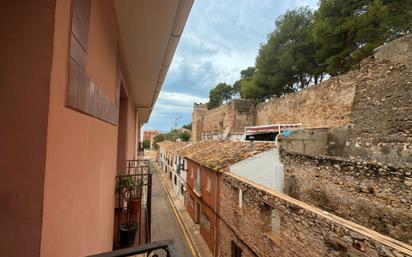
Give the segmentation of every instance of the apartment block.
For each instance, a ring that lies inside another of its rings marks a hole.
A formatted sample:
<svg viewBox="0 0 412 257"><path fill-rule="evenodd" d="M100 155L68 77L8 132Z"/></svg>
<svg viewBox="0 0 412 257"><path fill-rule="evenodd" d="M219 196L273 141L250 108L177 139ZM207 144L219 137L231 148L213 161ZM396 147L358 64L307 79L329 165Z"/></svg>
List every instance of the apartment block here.
<svg viewBox="0 0 412 257"><path fill-rule="evenodd" d="M135 160L138 156L137 148L141 126L147 122L160 91L192 5L192 1L185 1L59 0L23 1L3 1L0 9L1 39L0 67L0 115L2 119L0 130L1 175L0 184L0 227L0 256L66 257L83 256L112 251L114 246L115 204L116 176L127 176L127 160Z"/></svg>

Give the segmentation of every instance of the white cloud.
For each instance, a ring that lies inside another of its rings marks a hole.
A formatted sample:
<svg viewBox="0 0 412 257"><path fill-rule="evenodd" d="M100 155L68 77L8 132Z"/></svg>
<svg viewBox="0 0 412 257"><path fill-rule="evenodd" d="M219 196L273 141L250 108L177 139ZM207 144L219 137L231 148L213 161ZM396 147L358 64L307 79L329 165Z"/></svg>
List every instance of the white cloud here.
<svg viewBox="0 0 412 257"><path fill-rule="evenodd" d="M167 76L163 89L160 94L147 127L156 128L167 130L173 123L176 116L183 116L182 123L190 123L193 103L198 102L206 102L209 90L220 82L232 83L239 78L241 70L254 65L259 48L259 44L265 42L269 33L274 30L276 18L288 9L304 6L316 7L318 0L240 0L196 0L194 4Z"/></svg>
<svg viewBox="0 0 412 257"><path fill-rule="evenodd" d="M204 98L184 93L161 91L159 95L159 100L158 98L159 103L166 102L171 102L179 106L193 106L194 103L205 102L207 101L207 98Z"/></svg>

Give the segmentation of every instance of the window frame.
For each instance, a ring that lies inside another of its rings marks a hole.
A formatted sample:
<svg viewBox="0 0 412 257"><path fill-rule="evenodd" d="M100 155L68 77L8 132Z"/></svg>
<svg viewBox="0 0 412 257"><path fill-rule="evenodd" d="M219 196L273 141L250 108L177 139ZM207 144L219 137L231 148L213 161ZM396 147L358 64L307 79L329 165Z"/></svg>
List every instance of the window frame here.
<svg viewBox="0 0 412 257"><path fill-rule="evenodd" d="M212 183L211 180L212 180L210 176L211 175L207 175L207 178L206 189L208 193L211 193L212 184L211 186Z"/></svg>
<svg viewBox="0 0 412 257"><path fill-rule="evenodd" d="M231 244L231 257L241 257L242 255L242 250L232 239Z"/></svg>

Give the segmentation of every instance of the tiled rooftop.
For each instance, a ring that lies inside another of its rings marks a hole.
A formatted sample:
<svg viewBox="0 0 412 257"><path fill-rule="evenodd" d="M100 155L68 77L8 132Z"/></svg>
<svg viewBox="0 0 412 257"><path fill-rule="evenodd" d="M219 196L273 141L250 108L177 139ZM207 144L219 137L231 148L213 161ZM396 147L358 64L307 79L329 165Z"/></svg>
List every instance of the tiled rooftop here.
<svg viewBox="0 0 412 257"><path fill-rule="evenodd" d="M169 152L176 153L177 150L183 147L188 145L188 143L182 142L177 142L169 141L165 140L167 141L163 141L157 144L159 145L159 146Z"/></svg>
<svg viewBox="0 0 412 257"><path fill-rule="evenodd" d="M274 142L253 142L225 141L203 141L203 142L192 144L177 150L177 154L185 157L203 165L215 171L223 171L223 169L231 165L247 158L275 147Z"/></svg>

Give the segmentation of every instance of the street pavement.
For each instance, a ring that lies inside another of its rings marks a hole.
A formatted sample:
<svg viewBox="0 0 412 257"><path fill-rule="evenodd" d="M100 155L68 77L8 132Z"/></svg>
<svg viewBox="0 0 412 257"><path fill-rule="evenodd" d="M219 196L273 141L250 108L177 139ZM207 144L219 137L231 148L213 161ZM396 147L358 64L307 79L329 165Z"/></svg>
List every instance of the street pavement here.
<svg viewBox="0 0 412 257"><path fill-rule="evenodd" d="M163 240L173 239L176 247L179 252L179 256L186 257L195 257L192 253L190 249L188 241L186 239L182 229L183 229L179 224L170 201L168 197L167 193L160 180L158 173L156 172L153 172L152 187L152 207L151 230L151 241L153 242ZM152 170L154 171L155 168L152 163Z"/></svg>

